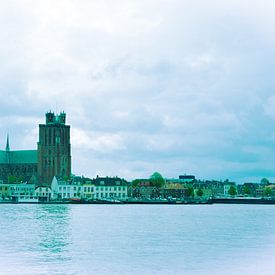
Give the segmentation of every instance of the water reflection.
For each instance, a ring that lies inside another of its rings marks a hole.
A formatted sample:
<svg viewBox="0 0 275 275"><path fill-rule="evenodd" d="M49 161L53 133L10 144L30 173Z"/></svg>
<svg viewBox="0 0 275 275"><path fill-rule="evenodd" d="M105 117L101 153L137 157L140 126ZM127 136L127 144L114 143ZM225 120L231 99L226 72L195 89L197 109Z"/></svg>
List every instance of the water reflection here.
<svg viewBox="0 0 275 275"><path fill-rule="evenodd" d="M51 255L51 257L45 257L49 260L56 260L57 254L62 257L62 252L67 252L67 247L71 242L70 214L70 208L66 205L58 205L54 206L50 205L41 205L40 209L37 209L35 218L37 222L38 226L38 235L40 240L38 243L40 251L44 251L48 254L45 255ZM65 257L69 260L68 256Z"/></svg>
<svg viewBox="0 0 275 275"><path fill-rule="evenodd" d="M19 266L25 266L27 270L20 270L25 274L33 274L44 274L55 273L70 265L72 258L68 247L71 243L72 238L70 217L71 209L70 205L5 205L1 205L0 212L0 218L1 233L5 242L1 242L0 247L1 255L4 250L7 259L0 259L0 264L5 261L13 273L17 272Z"/></svg>

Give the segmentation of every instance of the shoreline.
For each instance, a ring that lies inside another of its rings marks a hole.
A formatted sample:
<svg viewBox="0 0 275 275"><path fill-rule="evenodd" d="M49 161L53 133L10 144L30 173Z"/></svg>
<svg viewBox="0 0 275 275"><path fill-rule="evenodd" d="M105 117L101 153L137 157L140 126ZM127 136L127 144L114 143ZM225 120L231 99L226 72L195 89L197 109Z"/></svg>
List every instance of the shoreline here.
<svg viewBox="0 0 275 275"><path fill-rule="evenodd" d="M161 205L165 204L166 205L201 205L224 204L252 204L271 205L275 205L275 199L252 198L214 198L206 201L184 201L180 200L170 201L146 200L121 201L106 201L102 200L94 201L58 201L36 202L29 202L31 201L26 202L22 201L23 202L9 201L0 201L0 204L49 204L47 205L54 204L97 204L95 205L102 204L117 204L121 205L134 204L146 204L155 205L153 204Z"/></svg>

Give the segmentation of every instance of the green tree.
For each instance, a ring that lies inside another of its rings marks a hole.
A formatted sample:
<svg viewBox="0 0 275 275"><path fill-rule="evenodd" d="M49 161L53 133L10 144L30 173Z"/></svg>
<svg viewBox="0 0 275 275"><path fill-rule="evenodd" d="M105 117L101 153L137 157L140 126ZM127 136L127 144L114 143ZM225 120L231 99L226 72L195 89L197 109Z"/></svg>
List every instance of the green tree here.
<svg viewBox="0 0 275 275"><path fill-rule="evenodd" d="M185 191L185 195L188 197L194 197L194 188L192 187L188 187Z"/></svg>
<svg viewBox="0 0 275 275"><path fill-rule="evenodd" d="M71 178L70 176L65 176L63 177L64 181L68 182Z"/></svg>
<svg viewBox="0 0 275 275"><path fill-rule="evenodd" d="M158 188L162 187L165 183L165 181L161 174L157 172L155 172L151 175L150 180L153 185L154 186Z"/></svg>
<svg viewBox="0 0 275 275"><path fill-rule="evenodd" d="M17 177L12 175L9 175L8 178L8 183L12 184L17 182Z"/></svg>
<svg viewBox="0 0 275 275"><path fill-rule="evenodd" d="M203 190L200 188L199 188L196 193L198 195L196 196L202 197L203 195Z"/></svg>
<svg viewBox="0 0 275 275"><path fill-rule="evenodd" d="M248 195L252 195L250 194L252 193L249 187L248 186L244 186L243 189L243 193Z"/></svg>
<svg viewBox="0 0 275 275"><path fill-rule="evenodd" d="M141 181L138 179L136 179L132 181L132 185L133 187L137 187L140 183Z"/></svg>
<svg viewBox="0 0 275 275"><path fill-rule="evenodd" d="M269 180L266 178L262 178L261 180L261 184L266 185L270 184L269 183Z"/></svg>
<svg viewBox="0 0 275 275"><path fill-rule="evenodd" d="M229 195L231 196L235 196L237 193L236 187L232 185L231 185L228 191Z"/></svg>
<svg viewBox="0 0 275 275"><path fill-rule="evenodd" d="M266 186L263 191L264 196L270 197L272 195L272 191L271 187Z"/></svg>

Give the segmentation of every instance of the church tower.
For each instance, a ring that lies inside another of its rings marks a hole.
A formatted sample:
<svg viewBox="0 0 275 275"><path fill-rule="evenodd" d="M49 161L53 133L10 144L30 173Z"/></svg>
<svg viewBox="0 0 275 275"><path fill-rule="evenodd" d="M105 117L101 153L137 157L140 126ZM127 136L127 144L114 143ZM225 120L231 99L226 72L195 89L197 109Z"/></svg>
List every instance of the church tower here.
<svg viewBox="0 0 275 275"><path fill-rule="evenodd" d="M40 124L39 127L38 155L38 180L39 184L44 185L50 185L54 176L66 177L70 177L71 173L71 156L70 133L70 126L66 124L66 114L63 112L56 116L53 112L47 112L46 115L46 124Z"/></svg>

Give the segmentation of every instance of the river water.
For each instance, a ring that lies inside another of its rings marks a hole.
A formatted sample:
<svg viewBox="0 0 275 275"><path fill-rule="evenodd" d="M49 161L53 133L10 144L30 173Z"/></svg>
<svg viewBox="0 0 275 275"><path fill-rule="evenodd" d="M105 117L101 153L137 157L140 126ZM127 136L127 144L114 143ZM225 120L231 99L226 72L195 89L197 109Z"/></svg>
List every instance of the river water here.
<svg viewBox="0 0 275 275"><path fill-rule="evenodd" d="M0 274L123 274L275 274L275 205L98 205L6 205L0 204Z"/></svg>

